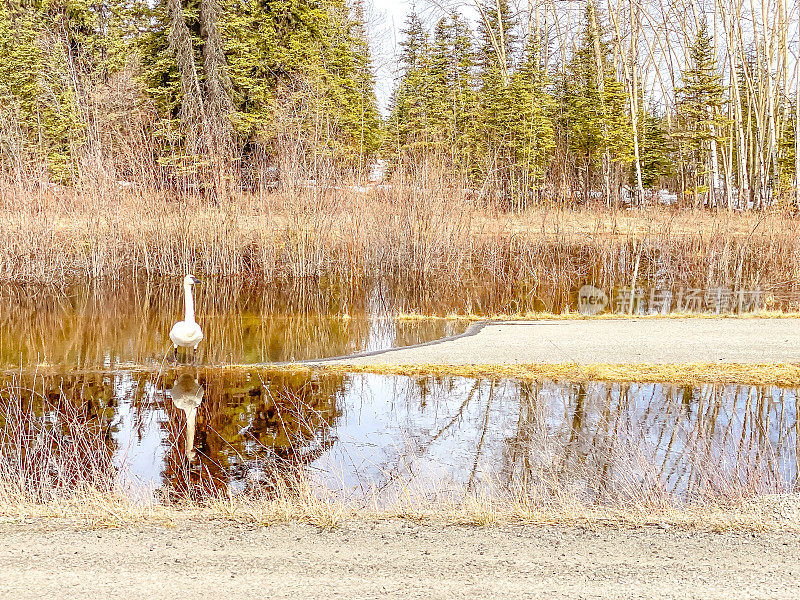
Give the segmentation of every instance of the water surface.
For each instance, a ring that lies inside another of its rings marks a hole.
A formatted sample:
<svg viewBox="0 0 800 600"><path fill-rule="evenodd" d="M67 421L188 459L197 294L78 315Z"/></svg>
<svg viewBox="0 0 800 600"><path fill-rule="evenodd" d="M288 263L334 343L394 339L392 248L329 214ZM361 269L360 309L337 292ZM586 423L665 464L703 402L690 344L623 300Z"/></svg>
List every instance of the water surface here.
<svg viewBox="0 0 800 600"><path fill-rule="evenodd" d="M427 342L464 332L470 323L464 319L440 317L457 314L487 315L535 311L558 312L578 310L578 289L550 289L542 282L514 286L513 291L469 281L456 285L438 282L410 289L387 281L333 281L320 278L289 282L279 280L267 285L211 278L196 287L196 314L206 336L198 351L198 364L249 364L325 358ZM152 368L162 362L171 348L167 335L174 322L183 318L183 293L179 281L130 278L130 283L111 287L75 283L60 289L26 286L0 286L0 367L34 367L42 363L67 368L126 367L145 364ZM696 312L707 312L736 297L718 290L690 292L682 288L661 290L656 294L637 288L632 303L610 293L607 311L640 313L669 312L666 303ZM790 307L789 297L762 294L757 304L747 304L747 309ZM440 316L436 319L408 319L408 313Z"/></svg>
<svg viewBox="0 0 800 600"><path fill-rule="evenodd" d="M591 500L659 494L677 499L793 489L798 480L798 395L795 389L733 385L678 386L669 384L522 382L506 380L368 375L284 375L255 371L225 374L184 367L156 375L120 371L114 374L43 376L5 381L4 401L13 387L21 393L37 415L56 427L68 406L104 435L97 451L106 453L121 479L137 488L148 487L170 494L199 496L208 491L270 490L299 469L331 489L347 493L389 495L406 486L436 489L475 489L486 485L553 493L565 489Z"/></svg>
<svg viewBox="0 0 800 600"><path fill-rule="evenodd" d="M306 287L263 287L229 286L214 281L196 286L196 314L206 336L198 349L197 361L201 364L245 364L325 358L426 342L466 331L469 322L462 320L419 320L397 319L397 312L380 300L379 290L334 289L305 300ZM144 281L112 289L76 286L61 290L13 287L0 288L0 367L35 366L42 363L70 368L114 367L135 364L160 364L171 350L168 334L174 322L183 318L183 296L180 287L169 282Z"/></svg>

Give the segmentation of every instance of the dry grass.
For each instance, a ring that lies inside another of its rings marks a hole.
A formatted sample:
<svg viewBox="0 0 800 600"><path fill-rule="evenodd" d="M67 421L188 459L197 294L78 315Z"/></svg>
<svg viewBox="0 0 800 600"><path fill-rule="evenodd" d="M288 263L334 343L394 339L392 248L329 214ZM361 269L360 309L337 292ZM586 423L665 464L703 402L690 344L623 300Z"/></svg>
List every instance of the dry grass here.
<svg viewBox="0 0 800 600"><path fill-rule="evenodd" d="M576 289L588 281L605 289L654 284L670 290L678 287L760 289L781 294L792 290L800 272L800 239L797 219L781 214L698 213L669 210L611 211L596 206L579 210L534 206L519 214L496 210L437 179L412 188L398 183L365 191L346 186L322 185L318 187L286 186L282 192L226 198L183 196L141 189L125 192L106 187L79 189L40 187L33 190L0 189L0 281L55 283L84 278L119 281L138 274L182 275L188 270L213 276L232 276L263 281L330 278L351 282L369 278L387 278L393 283L387 293L400 299L400 310L441 315L443 297L455 300L443 308L460 314L525 313L530 310L561 312Z"/></svg>
<svg viewBox="0 0 800 600"><path fill-rule="evenodd" d="M688 318L697 319L731 319L788 318L795 319L800 318L800 312L794 312L774 310L760 310L758 311L737 314L713 313L695 313L679 312L644 314L604 313L592 315L571 311L559 313L529 311L522 313L498 313L487 315L450 313L444 316L415 313L400 313L395 317L401 321L428 321L432 320L467 321L508 321L561 320L594 320L598 319L607 320L644 319L650 320L667 319L684 319Z"/></svg>
<svg viewBox="0 0 800 600"><path fill-rule="evenodd" d="M749 385L769 385L785 387L795 387L800 385L800 365L790 364L743 364L688 363L682 364L546 364L482 365L400 365L378 364L371 365L353 364L326 365L310 367L300 364L270 367L265 371L337 374L370 373L384 375L400 375L417 377L446 376L472 378L498 378L525 381L555 380L569 382L606 381L623 381L641 383L671 383L677 385L693 385L701 383L733 383ZM229 365L225 369L240 369L244 366Z"/></svg>
<svg viewBox="0 0 800 600"><path fill-rule="evenodd" d="M579 383L593 381L605 382L666 383L677 385L720 384L735 384L765 386L800 387L800 365L785 363L740 363L628 364L511 364L441 365L429 364L407 365L375 364L354 364L308 365L299 362L271 365L233 364L200 367L199 372L205 376L227 372L248 372L266 377L284 375L324 375L372 374L417 377L441 376L471 378L508 379L526 382L549 380ZM69 369L70 376L97 374L113 374L114 370L99 365ZM134 374L155 374L160 370L157 365L125 364L125 371ZM39 374L63 374L63 365L40 364L37 368ZM25 372L19 368L5 371L6 376Z"/></svg>
<svg viewBox="0 0 800 600"><path fill-rule="evenodd" d="M347 521L374 521L397 519L430 524L488 526L517 523L537 525L638 527L667 526L685 529L722 531L756 531L779 530L800 531L800 520L781 518L755 498L745 498L734 502L673 504L633 501L624 505L605 505L588 503L566 496L545 504L533 502L530 496L488 492L470 493L440 501L416 498L409 494L406 499L377 509L354 500L343 500L335 494L309 488L278 495L215 497L166 505L148 501L135 501L121 491L110 492L87 488L43 502L0 493L0 518L16 520L27 519L51 519L86 527L111 527L148 524L172 525L182 521L220 521L264 525L292 522L310 524L322 527L335 527ZM4 490L4 483L0 480L0 491Z"/></svg>

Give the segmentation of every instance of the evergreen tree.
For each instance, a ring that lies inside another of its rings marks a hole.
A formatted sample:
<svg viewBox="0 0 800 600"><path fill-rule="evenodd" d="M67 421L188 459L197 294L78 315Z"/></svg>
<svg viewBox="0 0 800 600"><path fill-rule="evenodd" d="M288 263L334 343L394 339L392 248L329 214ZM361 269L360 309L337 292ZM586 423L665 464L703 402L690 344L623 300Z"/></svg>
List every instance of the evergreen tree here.
<svg viewBox="0 0 800 600"><path fill-rule="evenodd" d="M708 29L707 22L703 19L694 42L690 49L690 65L682 74L683 86L677 90L678 104L679 131L677 136L682 142L684 154L688 156L687 167L687 179L694 183L686 192L703 199L704 203L712 202L712 194L717 184L716 145L722 138L720 133L725 123L722 117L723 95L724 90L720 76L716 70L716 57Z"/></svg>
<svg viewBox="0 0 800 600"><path fill-rule="evenodd" d="M224 0L218 5L210 0L169 0L151 9L154 26L140 42L149 93L157 100L160 110L173 121L207 121L212 131L226 132L228 127L248 150L258 144L274 155L283 144L294 146L294 150L353 164L374 153L379 145L380 126L374 93L374 79L363 22L363 10L357 3L352 11L343 0L264 0L242 4ZM174 29L186 28L179 42ZM184 19L174 17L181 10Z"/></svg>
<svg viewBox="0 0 800 600"><path fill-rule="evenodd" d="M655 115L653 111L643 111L640 120L640 158L642 174L642 184L645 189L653 189L660 185L662 179L671 176L673 172L674 157L672 156L673 145L662 118ZM631 172L631 186L634 185L634 174Z"/></svg>
<svg viewBox="0 0 800 600"><path fill-rule="evenodd" d="M454 167L460 175L472 175L475 168L477 133L478 105L475 76L475 54L471 40L471 33L465 21L455 15L451 17L450 46L450 68L448 105L451 109L451 131L451 154Z"/></svg>
<svg viewBox="0 0 800 600"><path fill-rule="evenodd" d="M587 200L595 187L600 173L609 182L613 166L619 172L632 161L632 131L626 108L627 100L622 83L616 79L616 72L611 62L609 44L603 39L602 30L593 26L593 15L599 23L597 6L591 5L587 9L579 45L566 68L560 83L560 128L575 165L575 178L583 183L584 196Z"/></svg>
<svg viewBox="0 0 800 600"><path fill-rule="evenodd" d="M419 16L413 11L407 16L405 28L401 30L402 36L399 69L399 80L391 101L391 112L389 122L391 152L397 161L402 160L404 155L413 162L415 156L423 154L430 149L430 140L428 128L428 102L431 96L428 88L430 84L429 69L431 55L426 31Z"/></svg>
<svg viewBox="0 0 800 600"><path fill-rule="evenodd" d="M474 62L468 27L457 17L440 19L435 28L428 71L427 99L428 127L438 154L448 159L450 168L461 174L468 174L473 153L476 98L474 87Z"/></svg>
<svg viewBox="0 0 800 600"><path fill-rule="evenodd" d="M554 109L554 99L546 89L547 77L537 63L538 49L538 41L531 39L526 49L523 62L512 78L512 95L516 107L513 131L515 148L515 158L519 173L517 177L526 192L531 191L539 192L547 171L548 160L555 146L552 116Z"/></svg>
<svg viewBox="0 0 800 600"><path fill-rule="evenodd" d="M85 5L48 5L4 3L0 8L0 53L4 58L0 63L0 110L5 121L16 123L25 140L16 140L16 146L22 145L26 156L18 159L37 159L45 162L50 175L57 181L68 182L71 178L70 156L71 146L82 144L85 133L85 124L81 117L76 100L75 77L84 62L90 62L89 45L85 37L88 20ZM53 27L54 21L60 23L60 31ZM19 148L6 148L17 155ZM4 146L15 141L3 140Z"/></svg>
<svg viewBox="0 0 800 600"><path fill-rule="evenodd" d="M497 2L483 2L480 7L481 17L479 31L481 43L478 55L479 79L480 84L478 95L479 146L478 151L482 174L491 184L491 190L506 202L511 202L515 192L512 172L516 163L516 153L511 133L517 121L516 106L512 84L513 53L516 41L515 28L508 0Z"/></svg>

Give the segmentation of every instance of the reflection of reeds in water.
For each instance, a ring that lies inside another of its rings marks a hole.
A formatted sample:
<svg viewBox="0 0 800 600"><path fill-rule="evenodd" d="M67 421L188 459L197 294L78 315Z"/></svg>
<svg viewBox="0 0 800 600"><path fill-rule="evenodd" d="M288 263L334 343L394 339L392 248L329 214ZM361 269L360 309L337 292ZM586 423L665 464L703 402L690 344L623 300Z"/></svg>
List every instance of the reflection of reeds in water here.
<svg viewBox="0 0 800 600"><path fill-rule="evenodd" d="M186 460L184 432L185 421L174 408L168 406L170 451L167 457L165 476L172 497L196 499L228 494L229 486L241 492L275 493L292 488L304 466L315 460L333 444L331 429L336 418L335 391L341 384L341 377L324 379L293 376L265 378L243 374L214 379L200 373L198 381L206 388L205 400L198 411L194 442L197 461ZM163 386L169 387L175 375L169 371L163 379Z"/></svg>
<svg viewBox="0 0 800 600"><path fill-rule="evenodd" d="M128 284L109 287L73 286L61 293L9 286L0 289L0 365L35 365L40 363L81 368L112 367L119 364L161 363L170 347L167 335L173 323L182 317L183 305L182 291L175 281L132 281ZM355 288L330 290L330 296L305 301L303 286L250 286L213 280L196 287L197 317L205 332L205 339L198 350L198 359L204 363L246 363L297 360L343 355L361 350L376 336L387 334L387 344L405 344L440 337L450 331L448 323L394 323L391 319L375 318L368 314L369 292Z"/></svg>
<svg viewBox="0 0 800 600"><path fill-rule="evenodd" d="M798 392L779 388L709 385L697 387L650 384L567 384L563 385L521 384L517 431L506 439L501 476L511 487L519 485L546 495L558 494L567 482L587 498L617 505L633 502L658 504L680 501L721 503L738 500L742 497L793 490L797 482L798 424Z"/></svg>
<svg viewBox="0 0 800 600"><path fill-rule="evenodd" d="M56 390L41 380L34 380L25 385L21 380L9 383L0 392L0 498L42 503L88 490L113 495L116 486L115 471L109 446L109 425L104 396L108 389L102 382L81 380L63 381Z"/></svg>
<svg viewBox="0 0 800 600"><path fill-rule="evenodd" d="M657 384L564 384L420 377L415 379L360 376L355 379L379 390L382 381L395 381L393 417L383 416L392 432L364 431L365 459L357 461L356 480L382 503L402 497L408 487L433 483L438 493L454 491L480 494L484 488L524 495L534 505L549 505L567 497L584 504L669 506L686 503L732 503L748 497L794 490L797 480L797 393L793 390L732 385L681 386ZM369 450L379 444L380 452Z"/></svg>
<svg viewBox="0 0 800 600"><path fill-rule="evenodd" d="M0 400L0 512L45 510L45 505L62 507L91 488L94 507L104 493L119 503L119 484L112 464L126 450L115 446L115 412L122 388L128 389L137 427L164 427L166 452L162 477L167 505L215 512L220 516L254 519L299 518L322 523L353 515L379 514L423 518L438 516L460 522L491 522L510 518L543 521L594 519L645 520L655 518L690 521L700 514L737 526L752 497L793 490L798 478L798 394L795 390L727 385L679 386L656 384L522 382L449 378L324 377L304 375L264 376L256 372L214 376L202 370L192 377L207 392L197 413L193 458L186 455L186 415L167 398L180 371L167 371L157 382L143 375L125 384L110 376L36 377L7 382ZM339 439L342 419L361 419L353 402L372 402L397 418L375 424L378 438L365 429L363 440ZM337 472L322 459L337 452L354 454L363 451L380 459L362 463L344 488L337 485ZM370 386L391 384L393 397L368 399ZM426 478L425 465L447 466L440 480ZM162 411L166 419L150 419L147 412ZM749 514L750 523L764 522L756 513Z"/></svg>

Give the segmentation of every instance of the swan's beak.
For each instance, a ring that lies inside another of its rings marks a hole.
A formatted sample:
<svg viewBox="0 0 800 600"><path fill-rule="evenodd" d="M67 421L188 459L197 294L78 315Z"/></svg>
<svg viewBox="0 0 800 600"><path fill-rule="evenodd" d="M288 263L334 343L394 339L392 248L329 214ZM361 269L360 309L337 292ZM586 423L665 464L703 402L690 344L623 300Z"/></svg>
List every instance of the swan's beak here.
<svg viewBox="0 0 800 600"><path fill-rule="evenodd" d="M196 284L200 284L201 282L198 278L194 277L192 278L195 285Z"/></svg>

